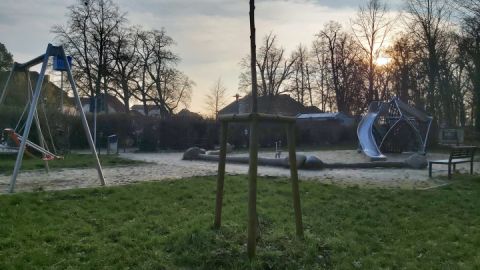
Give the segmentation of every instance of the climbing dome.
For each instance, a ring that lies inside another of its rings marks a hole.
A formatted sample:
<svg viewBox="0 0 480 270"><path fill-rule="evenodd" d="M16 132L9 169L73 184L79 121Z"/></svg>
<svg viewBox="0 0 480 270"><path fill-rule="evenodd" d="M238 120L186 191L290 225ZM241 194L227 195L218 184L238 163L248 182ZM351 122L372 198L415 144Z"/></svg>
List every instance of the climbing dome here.
<svg viewBox="0 0 480 270"><path fill-rule="evenodd" d="M386 153L391 153L414 152L425 153L427 144L428 136L433 118L425 113L403 102L399 98L395 97L389 102L374 102L370 104L369 111L377 114L373 124L372 131L375 142L381 152Z"/></svg>

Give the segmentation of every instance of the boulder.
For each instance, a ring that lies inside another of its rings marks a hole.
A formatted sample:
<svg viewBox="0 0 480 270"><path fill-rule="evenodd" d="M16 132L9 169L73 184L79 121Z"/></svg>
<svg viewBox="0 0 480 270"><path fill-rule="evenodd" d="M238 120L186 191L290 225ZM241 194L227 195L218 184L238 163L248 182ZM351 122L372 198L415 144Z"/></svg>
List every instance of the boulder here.
<svg viewBox="0 0 480 270"><path fill-rule="evenodd" d="M406 163L409 168L418 169L423 169L427 167L428 165L428 163L427 159L424 155L418 154L416 153L407 158L404 162Z"/></svg>
<svg viewBox="0 0 480 270"><path fill-rule="evenodd" d="M324 169L325 165L323 161L321 161L318 157L314 156L307 156L303 167L304 169L315 170L320 170Z"/></svg>
<svg viewBox="0 0 480 270"><path fill-rule="evenodd" d="M200 154L205 154L206 152L205 150L198 147L192 147L188 149L187 149L183 155L183 160L196 160L198 159Z"/></svg>

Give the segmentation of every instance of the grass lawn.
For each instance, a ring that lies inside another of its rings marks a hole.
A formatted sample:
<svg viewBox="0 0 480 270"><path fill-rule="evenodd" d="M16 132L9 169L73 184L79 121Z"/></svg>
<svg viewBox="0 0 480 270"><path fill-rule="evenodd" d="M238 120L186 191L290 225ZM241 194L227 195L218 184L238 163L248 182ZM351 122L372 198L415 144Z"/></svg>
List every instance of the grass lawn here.
<svg viewBox="0 0 480 270"><path fill-rule="evenodd" d="M261 232L256 259L250 263L246 254L246 221L247 185L246 176L228 176L226 182L223 227L218 231L212 230L215 190L215 177L199 177L177 181L155 182L116 187L50 192L28 193L0 196L0 269L31 269L35 268L66 269L387 269L480 269L480 179L476 177L457 177L449 186L426 191L346 188L301 181L302 205L306 235L305 241L295 240L290 185L286 179L264 178L259 179L258 209Z"/></svg>
<svg viewBox="0 0 480 270"><path fill-rule="evenodd" d="M84 154L68 154L62 159L49 161L49 166L51 169L66 168L75 168L94 167L94 159L92 155ZM115 155L99 155L102 166L134 165L143 163L145 162L125 159ZM11 174L15 165L16 155L2 156L0 154L0 174ZM44 161L39 158L33 158L25 156L23 160L21 170L27 170L44 169Z"/></svg>

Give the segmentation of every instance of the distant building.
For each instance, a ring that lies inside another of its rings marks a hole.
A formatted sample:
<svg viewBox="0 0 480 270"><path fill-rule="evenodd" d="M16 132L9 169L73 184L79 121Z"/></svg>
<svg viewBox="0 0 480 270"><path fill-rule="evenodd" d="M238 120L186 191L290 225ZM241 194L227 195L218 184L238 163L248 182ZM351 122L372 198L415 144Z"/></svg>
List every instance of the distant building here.
<svg viewBox="0 0 480 270"><path fill-rule="evenodd" d="M110 95L101 94L97 100L97 105L98 109L97 110L98 113L125 113L125 107L121 101L115 97ZM87 97L81 97L81 101L83 109L86 113L91 113L91 102L95 102L93 98ZM71 101L74 102L74 100Z"/></svg>
<svg viewBox="0 0 480 270"><path fill-rule="evenodd" d="M145 111L145 106L143 105L134 105L131 107L131 111L136 112L144 116L158 116L158 117L162 115L169 115L169 111L168 113L165 109L162 110L160 106L154 105L147 105L146 108L148 112L148 115ZM163 110L163 114L162 112Z"/></svg>
<svg viewBox="0 0 480 270"><path fill-rule="evenodd" d="M203 119L203 118L200 114L193 112L189 111L189 110L185 108L176 114L176 117L184 119L199 120Z"/></svg>
<svg viewBox="0 0 480 270"><path fill-rule="evenodd" d="M347 114L341 112L338 112L334 113L317 113L301 114L297 115L297 120L300 121L314 121L318 122L327 121L333 121L345 126L353 126L355 123L355 119L352 117L347 115Z"/></svg>
<svg viewBox="0 0 480 270"><path fill-rule="evenodd" d="M307 107L300 103L295 100L288 95L278 95L276 96L261 96L257 98L258 106L258 112L272 114L288 116L295 116L300 114L311 113L321 113L321 110L314 106ZM230 114L247 113L251 113L251 96L249 95L231 103L219 111L219 115Z"/></svg>

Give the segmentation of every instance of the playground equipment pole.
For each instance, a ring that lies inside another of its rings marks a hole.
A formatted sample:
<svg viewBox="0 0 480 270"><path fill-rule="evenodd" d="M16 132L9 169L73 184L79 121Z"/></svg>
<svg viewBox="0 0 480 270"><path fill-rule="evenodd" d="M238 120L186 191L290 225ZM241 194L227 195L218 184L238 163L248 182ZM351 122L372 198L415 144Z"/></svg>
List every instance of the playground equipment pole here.
<svg viewBox="0 0 480 270"><path fill-rule="evenodd" d="M43 134L41 130L41 127L38 115L38 110L36 109L34 114L35 120L35 124L37 129L39 140L39 144L41 148L46 149L45 144L45 140ZM30 76L29 69L25 70L26 81L27 79L28 90L30 94L30 96L33 96L33 91ZM49 165L47 160L45 158L44 163L46 172L49 173ZM45 157L45 155L42 156Z"/></svg>
<svg viewBox="0 0 480 270"><path fill-rule="evenodd" d="M64 91L64 82L63 71L59 72L61 73L61 87L60 102L61 102L60 105L60 112L63 113L64 109L63 111L64 105L64 99L63 95Z"/></svg>
<svg viewBox="0 0 480 270"><path fill-rule="evenodd" d="M5 99L6 95L7 86L9 85L10 80L13 75L16 65L16 63L15 62L12 66L11 70L4 86L2 93L0 97L0 105L2 105Z"/></svg>
<svg viewBox="0 0 480 270"><path fill-rule="evenodd" d="M90 147L95 159L95 163L100 181L102 186L106 185L105 184L105 180L96 149L96 147L91 134L88 124L79 95L77 91L76 87L71 70L70 65L65 54L62 49L61 56L68 67L67 70L67 77L71 85L74 95L75 100L78 108L80 112L80 116L82 121L85 133Z"/></svg>
<svg viewBox="0 0 480 270"><path fill-rule="evenodd" d="M12 176L8 190L12 194L14 191L17 177L22 164L23 158L27 144L31 147L47 155L55 155L41 147L27 140L34 118L37 122L35 124L39 124L38 119L37 108L48 63L49 58L50 56L61 57L67 66L66 70L74 95L75 99L90 148L95 158L96 166L100 180L102 186L105 185L105 181L102 170L88 124L71 71L71 68L64 51L61 46L54 46L49 43L46 52L46 53L23 64L15 63L13 66L1 97L0 98L0 106L5 98L7 86L10 79L15 71L23 71L28 73L29 68L35 65L42 64L40 72L34 90L32 90L31 83L28 77L29 85L29 89L28 93L32 92L31 96L30 106L23 134L22 136L18 135L21 140ZM41 138L40 143L45 142L45 140ZM39 125L36 127L40 130Z"/></svg>
<svg viewBox="0 0 480 270"><path fill-rule="evenodd" d="M10 194L14 192L16 181L23 159L23 154L24 154L28 138L33 120L40 95L46 70L51 49L51 45L49 43L46 54L43 56L43 60L41 70L38 78L33 97L31 102L31 106L29 112L25 126L25 129L23 134L23 138L20 144L14 169L12 176L10 185L9 190Z"/></svg>

